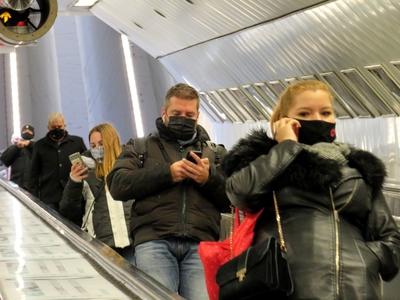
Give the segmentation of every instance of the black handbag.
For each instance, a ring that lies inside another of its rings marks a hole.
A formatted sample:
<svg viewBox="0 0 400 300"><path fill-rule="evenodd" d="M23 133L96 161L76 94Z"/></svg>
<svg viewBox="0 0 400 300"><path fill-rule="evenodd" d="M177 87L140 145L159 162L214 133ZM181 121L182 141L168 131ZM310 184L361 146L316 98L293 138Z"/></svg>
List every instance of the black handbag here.
<svg viewBox="0 0 400 300"><path fill-rule="evenodd" d="M250 247L242 253L221 266L217 273L216 280L220 288L219 297L220 300L227 300L274 299L285 299L293 293L294 289L289 265L286 258L286 249L275 192L273 192L274 205L279 237L279 244L275 237L270 237L265 241Z"/></svg>

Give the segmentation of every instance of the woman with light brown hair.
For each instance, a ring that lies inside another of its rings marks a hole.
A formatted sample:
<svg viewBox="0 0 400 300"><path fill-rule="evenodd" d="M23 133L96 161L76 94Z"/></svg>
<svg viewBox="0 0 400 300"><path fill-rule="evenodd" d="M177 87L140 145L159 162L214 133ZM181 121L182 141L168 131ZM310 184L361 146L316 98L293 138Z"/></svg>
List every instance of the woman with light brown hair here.
<svg viewBox="0 0 400 300"><path fill-rule="evenodd" d="M332 93L325 83L314 79L291 84L282 94L272 116L271 127L274 135L271 139L264 130L255 131L240 141L224 158L223 168L228 176L226 183L227 194L232 204L241 209L254 212L264 208L256 226L253 244L258 244L270 236L278 237L274 217L273 198L277 199L286 247L294 285L294 292L289 299L382 299L382 279L386 281L393 279L398 272L400 264L400 233L391 215L382 192L382 187L386 173L384 163L371 153L353 147L345 143L335 142L335 116Z"/></svg>
<svg viewBox="0 0 400 300"><path fill-rule="evenodd" d="M64 190L62 199L60 203L60 213L78 225L94 237L100 240L127 258L131 258L133 254L130 246L131 242L129 226L130 222L130 212L133 201L123 202L114 200L108 190L105 179L113 166L122 149L118 133L114 127L108 123L104 123L98 125L91 129L89 134L90 150L86 156L82 156L82 163L73 163L71 169L70 178Z"/></svg>

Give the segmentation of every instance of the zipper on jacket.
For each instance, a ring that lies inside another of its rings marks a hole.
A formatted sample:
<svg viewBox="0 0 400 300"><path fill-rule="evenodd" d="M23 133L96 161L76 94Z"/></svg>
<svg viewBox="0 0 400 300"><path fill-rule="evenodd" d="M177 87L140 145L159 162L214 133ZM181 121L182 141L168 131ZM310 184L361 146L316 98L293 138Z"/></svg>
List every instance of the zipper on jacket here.
<svg viewBox="0 0 400 300"><path fill-rule="evenodd" d="M184 235L188 234L186 232L186 200L187 192L186 194L187 188L186 184L185 186L184 184L183 191L182 209L182 221L183 235Z"/></svg>
<svg viewBox="0 0 400 300"><path fill-rule="evenodd" d="M338 211L337 211L334 203L332 190L333 189L329 188L331 204L332 205L333 213L335 224L335 271L336 287L336 295L338 299L339 297L340 291L339 287L340 273L340 259L339 252L340 248L339 241L339 229L340 221Z"/></svg>
<svg viewBox="0 0 400 300"><path fill-rule="evenodd" d="M358 181L355 181L355 183L353 187L349 197L348 197L343 205L338 209L336 209L334 202L333 193L331 187L330 190L330 196L335 222L335 255L336 277L336 294L339 299L340 292L339 288L340 272L340 258L339 254L340 250L339 245L339 229L340 223L339 212L345 208L351 201L352 200L356 190L357 190L358 185Z"/></svg>
<svg viewBox="0 0 400 300"><path fill-rule="evenodd" d="M182 198L181 218L183 235L185 236L187 234L186 231L186 212L187 190L187 186L185 183L185 182L180 183L183 185ZM181 154L181 156L182 158L186 157L184 155L185 149L181 146L179 146L179 151Z"/></svg>

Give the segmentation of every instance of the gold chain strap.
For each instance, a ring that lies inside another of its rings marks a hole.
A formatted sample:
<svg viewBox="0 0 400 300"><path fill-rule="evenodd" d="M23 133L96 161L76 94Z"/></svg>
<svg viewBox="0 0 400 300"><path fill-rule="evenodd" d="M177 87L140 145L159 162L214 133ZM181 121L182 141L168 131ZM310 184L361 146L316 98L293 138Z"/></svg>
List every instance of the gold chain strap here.
<svg viewBox="0 0 400 300"><path fill-rule="evenodd" d="M283 252L287 252L286 244L284 238L283 233L280 216L278 204L276 196L275 191L273 191L273 195L274 207L276 218L277 225L279 238L280 248ZM230 232L230 236L229 240L230 244L230 253L232 259L233 257L233 235L234 227L235 209L232 205L231 208L231 215Z"/></svg>
<svg viewBox="0 0 400 300"><path fill-rule="evenodd" d="M234 226L235 210L234 206L231 205L231 214L230 231L230 236L229 240L230 244L230 254L231 260L233 257L233 236Z"/></svg>
<svg viewBox="0 0 400 300"><path fill-rule="evenodd" d="M275 191L273 191L273 196L274 204L276 219L278 230L280 246L280 249L284 252L288 251L287 250L284 238L283 233L280 216L278 204L276 196Z"/></svg>

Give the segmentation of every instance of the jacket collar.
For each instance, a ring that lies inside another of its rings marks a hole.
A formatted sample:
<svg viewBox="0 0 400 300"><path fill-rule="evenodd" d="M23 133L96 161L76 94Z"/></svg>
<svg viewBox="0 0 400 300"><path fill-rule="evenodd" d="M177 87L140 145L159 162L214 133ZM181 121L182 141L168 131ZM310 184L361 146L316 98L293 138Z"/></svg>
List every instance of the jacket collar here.
<svg viewBox="0 0 400 300"><path fill-rule="evenodd" d="M57 142L51 139L48 135L48 133L44 138L45 142L49 145L53 147L57 148L61 145L68 142L73 141L73 140L69 134L68 132L67 132L64 138L59 142Z"/></svg>
<svg viewBox="0 0 400 300"><path fill-rule="evenodd" d="M316 154L303 150L293 161L281 176L275 180L275 187L278 188L281 186L290 185L306 190L320 191L325 189L331 185L337 183L341 178L342 174L340 170L341 166L335 161L322 158ZM268 154L272 147L276 145L276 141L268 137L266 130L254 130L246 137L240 140L224 158L222 165L223 170L228 176L246 166L262 154ZM353 148L350 148L350 152L346 158L349 160L348 166L358 170L367 184L371 186L375 192L381 189L386 175L385 167L382 161L369 152ZM304 170L309 170L309 172L304 172Z"/></svg>
<svg viewBox="0 0 400 300"><path fill-rule="evenodd" d="M273 146L277 145L277 142L269 138L265 130L253 130L244 138L240 139L236 145L228 153L223 160L222 167L225 173L229 176L233 173L241 169L246 166L252 161L262 154L267 154Z"/></svg>

